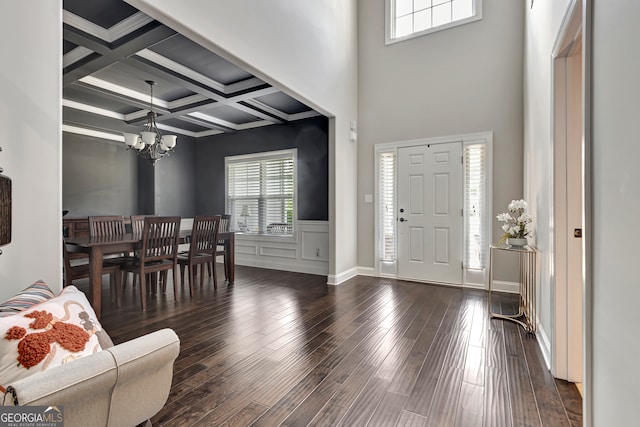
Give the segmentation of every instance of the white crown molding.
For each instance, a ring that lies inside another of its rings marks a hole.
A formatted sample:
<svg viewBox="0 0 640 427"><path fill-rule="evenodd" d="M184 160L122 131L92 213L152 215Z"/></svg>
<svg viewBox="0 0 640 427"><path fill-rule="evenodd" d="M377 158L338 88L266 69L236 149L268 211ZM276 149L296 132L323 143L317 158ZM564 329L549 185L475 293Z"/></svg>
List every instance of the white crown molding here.
<svg viewBox="0 0 640 427"><path fill-rule="evenodd" d="M104 41L108 41L109 36L109 32L108 30L89 21L70 12L63 10L63 23L69 25L73 27L97 38Z"/></svg>
<svg viewBox="0 0 640 427"><path fill-rule="evenodd" d="M197 112L192 112L187 115L210 123L215 124L229 128L234 130L238 130L237 125L231 122L211 116L203 113Z"/></svg>
<svg viewBox="0 0 640 427"><path fill-rule="evenodd" d="M95 37L99 39L110 43L123 37L140 28L148 23L153 21L153 19L141 12L135 14L108 29L95 24L66 10L63 10L63 23L64 23Z"/></svg>
<svg viewBox="0 0 640 427"><path fill-rule="evenodd" d="M86 47L79 46L74 49L63 56L63 69L74 63L88 56L94 52Z"/></svg>
<svg viewBox="0 0 640 427"><path fill-rule="evenodd" d="M265 82L256 77L254 77L244 80L231 84L225 86L225 94L234 93L240 91L249 90L259 86L265 84Z"/></svg>
<svg viewBox="0 0 640 427"><path fill-rule="evenodd" d="M205 131L195 133L195 136L198 138L203 137L216 135L224 133L225 132L216 129L213 129Z"/></svg>
<svg viewBox="0 0 640 427"><path fill-rule="evenodd" d="M114 134L106 132L89 129L75 126L67 125L63 124L62 127L63 132L65 132L77 134L94 137L121 142L124 142L124 136L121 134Z"/></svg>
<svg viewBox="0 0 640 427"><path fill-rule="evenodd" d="M269 106L261 102L254 99L247 99L245 102L249 105L259 109L265 111L282 119L286 121L289 117L289 115L279 110Z"/></svg>
<svg viewBox="0 0 640 427"><path fill-rule="evenodd" d="M294 121L313 117L320 116L320 113L319 113L314 110L310 110L310 111L298 113L290 115L288 115L288 120L290 121Z"/></svg>
<svg viewBox="0 0 640 427"><path fill-rule="evenodd" d="M172 110L178 108L191 105L200 102L207 101L211 99L201 94L195 94L191 95L172 101L168 102L168 108Z"/></svg>
<svg viewBox="0 0 640 427"><path fill-rule="evenodd" d="M74 109L92 113L95 114L120 120L125 120L125 115L109 110L81 103L74 101L63 99L62 102L63 107L73 108Z"/></svg>
<svg viewBox="0 0 640 427"><path fill-rule="evenodd" d="M240 125L236 125L238 131L239 130L244 130L272 125L274 124L272 121L262 120L258 121L256 121L242 124Z"/></svg>
<svg viewBox="0 0 640 427"><path fill-rule="evenodd" d="M159 122L158 121L157 126L160 130L164 130L168 132L177 133L187 136L194 137L196 137L196 133L192 131L189 131L184 129L171 126Z"/></svg>
<svg viewBox="0 0 640 427"><path fill-rule="evenodd" d="M86 76L78 80L84 83L93 86L115 93L126 96L130 98L139 100L147 103L151 103L151 97L149 93L141 93L122 86L118 85L90 76ZM154 95L153 104L163 108L168 108L169 103L165 100L158 98Z"/></svg>
<svg viewBox="0 0 640 427"><path fill-rule="evenodd" d="M141 12L137 12L137 13L124 20L113 26L108 29L108 41L112 42L121 38L127 35L149 23L154 19Z"/></svg>

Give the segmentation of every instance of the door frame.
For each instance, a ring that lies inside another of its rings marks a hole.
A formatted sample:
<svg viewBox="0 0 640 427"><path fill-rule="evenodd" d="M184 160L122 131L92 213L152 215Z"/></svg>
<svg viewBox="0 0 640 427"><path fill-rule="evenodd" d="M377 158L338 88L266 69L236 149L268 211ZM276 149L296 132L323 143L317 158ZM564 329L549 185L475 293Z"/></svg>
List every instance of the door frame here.
<svg viewBox="0 0 640 427"><path fill-rule="evenodd" d="M379 186L379 167L378 158L380 153L389 152L397 153L399 148L445 143L461 142L463 151L466 145L485 143L485 157L486 175L485 179L486 191L486 200L485 204L487 213L484 226L488 241L492 240L492 226L493 213L492 204L493 196L492 192L493 158L493 131L487 131L477 133L454 135L439 137L380 143L374 145L374 223L375 227L374 234L374 267L376 276L381 277L398 278L397 260L391 261L381 261L380 250L380 224L378 213L380 209ZM477 271L470 271L466 268L463 269L462 282L462 287L466 287L482 289L487 289L488 283L488 267L485 267L479 275ZM462 250L464 255L467 248L463 238ZM397 186L397 169L395 182Z"/></svg>
<svg viewBox="0 0 640 427"><path fill-rule="evenodd" d="M571 0L557 34L551 55L551 142L550 153L551 157L550 182L551 237L549 258L551 275L551 286L553 290L552 309L551 369L553 376L566 379L568 374L567 359L569 344L568 335L574 333L582 333L582 344L583 418L585 427L592 424L591 404L592 400L592 361L591 354L592 342L591 338L592 324L592 269L593 246L592 222L593 214L591 178L592 174L591 163L591 38L592 0ZM582 313L573 313L566 297L569 291L566 281L557 280L556 266L568 262L566 248L559 248L555 240L560 236L566 235L570 231L563 222L558 220L559 216L567 213L554 204L557 192L566 190L566 183L560 177L556 177L557 162L567 161L557 156L557 150L566 148L567 82L557 76L566 72L566 60L570 55L572 45L579 39L581 43L582 101L582 198L583 202L582 223L583 228L582 247ZM577 318L582 318L579 327Z"/></svg>

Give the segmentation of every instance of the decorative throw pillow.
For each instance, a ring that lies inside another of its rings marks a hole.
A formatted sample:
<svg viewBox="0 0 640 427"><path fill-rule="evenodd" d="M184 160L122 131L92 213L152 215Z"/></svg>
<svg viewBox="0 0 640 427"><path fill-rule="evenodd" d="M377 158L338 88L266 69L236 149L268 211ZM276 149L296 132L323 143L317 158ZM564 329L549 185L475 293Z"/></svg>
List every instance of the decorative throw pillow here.
<svg viewBox="0 0 640 427"><path fill-rule="evenodd" d="M3 303L0 304L0 317L3 317L12 315L29 308L36 304L43 302L54 297L54 294L45 282L41 280L39 280L12 297Z"/></svg>
<svg viewBox="0 0 640 427"><path fill-rule="evenodd" d="M14 315L0 318L0 387L6 389L12 382L99 351L103 348L101 342L111 342L97 320L93 310L84 294L74 286L68 286L57 296Z"/></svg>

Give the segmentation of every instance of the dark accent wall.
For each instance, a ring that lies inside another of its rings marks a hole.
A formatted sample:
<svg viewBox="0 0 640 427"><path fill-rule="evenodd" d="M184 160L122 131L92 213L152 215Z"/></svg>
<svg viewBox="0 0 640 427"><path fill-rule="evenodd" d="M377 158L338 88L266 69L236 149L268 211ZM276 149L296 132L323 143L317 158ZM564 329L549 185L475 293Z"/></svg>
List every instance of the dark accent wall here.
<svg viewBox="0 0 640 427"><path fill-rule="evenodd" d="M179 143L169 157L157 161L155 167L155 214L160 215L191 217L195 216L195 167L195 144L179 137ZM145 188L141 186L138 191L143 192Z"/></svg>
<svg viewBox="0 0 640 427"><path fill-rule="evenodd" d="M69 211L68 217L96 215L121 214L126 215L136 214L138 202L137 197L138 178L137 171L137 156L127 151L125 145L96 138L67 133L63 133L63 190L62 194L63 208Z"/></svg>
<svg viewBox="0 0 640 427"><path fill-rule="evenodd" d="M274 125L233 133L217 135L205 138L199 138L196 144L196 210L197 214L212 213L223 213L225 209L225 157L229 156L286 149L297 148L298 198L298 220L328 220L328 119L324 117L314 117L281 125Z"/></svg>
<svg viewBox="0 0 640 427"><path fill-rule="evenodd" d="M77 217L95 215L121 214L126 216L140 214L175 215L190 217L195 216L195 194L194 187L195 173L194 162L195 150L193 138L180 137L175 151L168 157L158 160L155 166L126 148L124 144L65 132L63 136L63 209L69 210L69 217Z"/></svg>
<svg viewBox="0 0 640 427"><path fill-rule="evenodd" d="M63 132L63 209L69 210L69 217L117 214L127 215L138 214L175 215L187 217L208 213L224 213L225 175L224 162L225 156L271 151L293 148L298 148L298 220L328 220L328 119L324 117L315 117L282 125L274 125L233 133L197 139L180 136L175 151L168 157L157 161L155 167L129 150L121 143Z"/></svg>

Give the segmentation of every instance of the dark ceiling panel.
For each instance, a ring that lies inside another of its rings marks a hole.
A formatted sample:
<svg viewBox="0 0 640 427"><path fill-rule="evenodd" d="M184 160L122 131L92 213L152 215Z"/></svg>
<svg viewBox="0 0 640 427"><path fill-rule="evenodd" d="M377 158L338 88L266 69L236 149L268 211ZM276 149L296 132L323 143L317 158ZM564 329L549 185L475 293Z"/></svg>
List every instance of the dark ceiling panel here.
<svg viewBox="0 0 640 427"><path fill-rule="evenodd" d="M138 12L138 10L121 0L63 0L63 8L68 11L76 15L94 23L104 28L108 29L123 20Z"/></svg>
<svg viewBox="0 0 640 427"><path fill-rule="evenodd" d="M146 96L151 91L145 80L154 80L157 84L153 87L154 97L169 102L176 101L197 94L196 102L184 103L170 110L156 105L156 110L165 115L159 117L158 122L188 132L204 132L214 128L233 132L234 125L198 124L198 118L188 118L187 114L199 112L236 125L259 122L266 118L268 123L282 121L280 113L275 113L266 108L253 114L250 100L257 95L255 91L269 87L268 83L234 92L228 104L220 100L221 92L217 87L207 87L196 78L192 80L188 75L196 73L224 85L229 85L251 79L253 75L156 21L143 26L120 39L117 45L102 42L74 27L74 20L66 20L63 33L63 50L66 54L81 45L95 52L67 66L64 71L63 99L124 115L149 108L148 101L131 96L130 90ZM63 0L64 9L101 27L108 29L139 11L122 0ZM107 115L101 115L66 106L63 110L63 122L86 127L107 130L112 126L113 130L124 131L144 126L144 117L124 121ZM270 107L288 115L310 111L308 107L284 93L276 92L255 99ZM143 49L148 49L192 71L176 71L177 67L158 64L138 53ZM105 89L89 84L91 77L108 83Z"/></svg>
<svg viewBox="0 0 640 427"><path fill-rule="evenodd" d="M63 40L63 54L66 54L75 49L75 48L79 46L75 44L66 40Z"/></svg>
<svg viewBox="0 0 640 427"><path fill-rule="evenodd" d="M222 84L230 84L253 77L251 74L234 65L185 37L181 35L179 35L168 40L153 46L149 49L155 52L189 68Z"/></svg>
<svg viewBox="0 0 640 427"><path fill-rule="evenodd" d="M189 122L188 122L175 118L171 119L165 120L159 120L159 123L194 132L199 132L211 130L211 128L206 127L202 126Z"/></svg>
<svg viewBox="0 0 640 427"><path fill-rule="evenodd" d="M117 63L92 74L92 76L141 93L149 93L149 86L144 80L154 80L157 84L153 87L154 96L167 101L171 101L195 94L193 92L146 72L141 71L135 68L122 63Z"/></svg>
<svg viewBox="0 0 640 427"><path fill-rule="evenodd" d="M287 114L294 114L312 110L309 107L286 94L282 92L275 93L255 98L258 101L266 105L281 111Z"/></svg>
<svg viewBox="0 0 640 427"><path fill-rule="evenodd" d="M63 89L63 97L68 100L73 101L122 114L129 114L136 111L139 111L139 108L133 107L127 103L119 101L102 93L76 86L68 86Z"/></svg>
<svg viewBox="0 0 640 427"><path fill-rule="evenodd" d="M236 109L229 106L221 106L214 108L204 109L201 111L205 114L230 122L236 124L240 124L258 121L260 119L252 115Z"/></svg>

